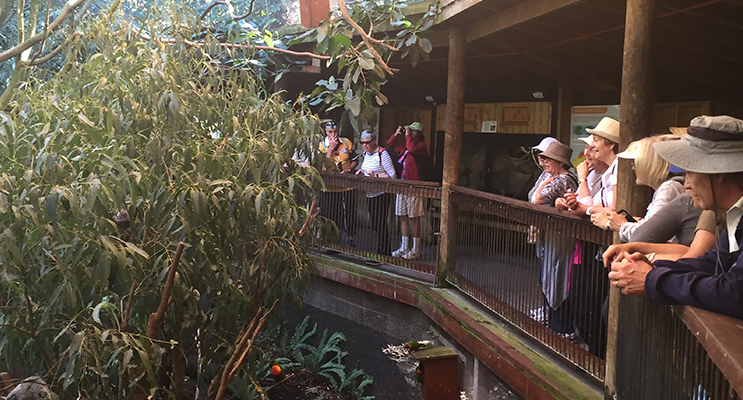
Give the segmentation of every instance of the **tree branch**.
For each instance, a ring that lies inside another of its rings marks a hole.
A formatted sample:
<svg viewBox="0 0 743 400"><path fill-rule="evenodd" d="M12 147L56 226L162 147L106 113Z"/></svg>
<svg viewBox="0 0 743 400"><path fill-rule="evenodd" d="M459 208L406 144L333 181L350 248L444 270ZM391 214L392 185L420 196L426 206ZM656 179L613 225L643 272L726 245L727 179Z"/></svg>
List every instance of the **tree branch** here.
<svg viewBox="0 0 743 400"><path fill-rule="evenodd" d="M224 366L221 374L219 387L213 400L222 400L226 393L228 387L255 343L256 338L264 324L268 315L272 312L279 300L276 299L270 309L264 312L264 308L260 307L248 326L238 337L236 341L236 346L230 359ZM212 380L212 385L216 382Z"/></svg>
<svg viewBox="0 0 743 400"><path fill-rule="evenodd" d="M1 62L20 55L26 50L38 43L44 38L45 32L41 32L20 43L14 47L4 52L0 53L0 62ZM59 15L49 26L49 31L55 31L74 10L84 2L84 0L69 0L65 5Z"/></svg>
<svg viewBox="0 0 743 400"><path fill-rule="evenodd" d="M382 46L393 51L400 51L398 49L370 36L353 20L349 14L344 0L338 0L340 10L344 18L358 33L372 54L390 75L394 75L395 69L390 68L373 46L375 44Z"/></svg>
<svg viewBox="0 0 743 400"><path fill-rule="evenodd" d="M216 1L210 4L201 15L200 18L202 20L210 13L213 8L219 5L223 5L227 6L228 10L228 14L233 21L239 21L244 19L251 15L254 9L255 0L251 0L249 11L245 15L241 16L235 15L235 11L233 6L230 0L222 0L220 1Z"/></svg>
<svg viewBox="0 0 743 400"><path fill-rule="evenodd" d="M136 292L136 282L137 281L133 280L128 297L128 301L125 313L124 314L120 323L120 329L122 332L126 332L128 328L130 318L130 314L132 306L134 301L134 297ZM123 304L122 304L121 308L123 308ZM121 301L123 302L123 297Z"/></svg>
<svg viewBox="0 0 743 400"><path fill-rule="evenodd" d="M184 242L179 242L175 255L173 259L163 291L160 303L156 312L150 315L148 322L146 331L149 338L154 340L158 339L160 326L164 318L165 313L171 302L171 293L178 264L185 246Z"/></svg>
<svg viewBox="0 0 743 400"><path fill-rule="evenodd" d="M49 61L59 54L63 50L76 39L84 34L78 30L71 35L61 44L53 50L42 57L31 61L29 64L30 66L34 66L43 64Z"/></svg>
<svg viewBox="0 0 743 400"><path fill-rule="evenodd" d="M32 339L38 348L42 355L45 361L48 370L52 370L54 363L44 348L42 344L39 340L37 336L36 327L35 327L33 310L30 297L25 289L24 292L27 308L29 324L29 332Z"/></svg>
<svg viewBox="0 0 743 400"><path fill-rule="evenodd" d="M226 48L239 48L274 51L290 55L299 56L304 56L324 60L330 59L330 56L320 55L309 52L299 52L275 47L256 45L249 45L237 43L217 43L218 46ZM157 38L156 40L165 44L175 44L180 42L173 38ZM203 47L204 43L185 40L181 42L188 46L199 47ZM153 40L153 38L135 29L132 30L143 39L149 41Z"/></svg>

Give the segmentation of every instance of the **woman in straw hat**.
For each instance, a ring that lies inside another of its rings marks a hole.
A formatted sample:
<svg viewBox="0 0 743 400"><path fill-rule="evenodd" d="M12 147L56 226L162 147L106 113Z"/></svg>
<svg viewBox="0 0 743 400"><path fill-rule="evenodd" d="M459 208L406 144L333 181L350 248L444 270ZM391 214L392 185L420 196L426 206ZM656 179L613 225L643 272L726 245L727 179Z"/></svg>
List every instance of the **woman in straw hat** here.
<svg viewBox="0 0 743 400"><path fill-rule="evenodd" d="M567 302L569 283L569 273L574 245L574 239L570 236L557 233L553 231L542 231L538 236L536 245L537 255L541 261L540 281L547 308L547 319L549 328L561 334L569 335L573 333L573 325L570 311ZM558 142L552 142L545 152L538 155L540 163L550 175L537 190L534 196L534 203L554 207L557 199L561 198L568 191L575 192L578 187L578 179L569 171L572 152L570 147ZM538 313L532 316L537 317Z"/></svg>
<svg viewBox="0 0 743 400"><path fill-rule="evenodd" d="M613 210L616 198L617 173L617 158L619 138L619 122L609 117L604 117L594 129L586 129L588 133L592 134L593 158L610 166L604 173L601 178L602 183L601 192L593 206L588 209L587 213L592 214L603 211L602 209L609 209Z"/></svg>

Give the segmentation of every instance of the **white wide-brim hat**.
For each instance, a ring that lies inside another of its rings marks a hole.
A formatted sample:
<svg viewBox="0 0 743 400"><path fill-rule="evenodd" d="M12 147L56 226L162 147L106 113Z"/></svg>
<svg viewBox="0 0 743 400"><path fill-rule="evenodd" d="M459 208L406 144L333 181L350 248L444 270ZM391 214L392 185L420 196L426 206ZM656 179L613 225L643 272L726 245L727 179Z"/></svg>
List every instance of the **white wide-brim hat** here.
<svg viewBox="0 0 743 400"><path fill-rule="evenodd" d="M590 146L591 145L593 144L593 137L594 136L590 135L586 137L580 137L579 140Z"/></svg>
<svg viewBox="0 0 743 400"><path fill-rule="evenodd" d="M532 149L538 150L542 152L546 151L549 147L550 143L557 142L557 139L553 137L546 137L537 145L532 147Z"/></svg>
<svg viewBox="0 0 743 400"><path fill-rule="evenodd" d="M729 116L701 116L693 119L687 131L680 140L659 142L654 144L654 148L658 155L669 163L686 171L706 174L729 173L743 172L743 121Z"/></svg>
<svg viewBox="0 0 743 400"><path fill-rule="evenodd" d="M586 131L591 134L599 136L618 144L620 135L620 123L617 121L609 117L603 117L594 129L588 128L587 127Z"/></svg>

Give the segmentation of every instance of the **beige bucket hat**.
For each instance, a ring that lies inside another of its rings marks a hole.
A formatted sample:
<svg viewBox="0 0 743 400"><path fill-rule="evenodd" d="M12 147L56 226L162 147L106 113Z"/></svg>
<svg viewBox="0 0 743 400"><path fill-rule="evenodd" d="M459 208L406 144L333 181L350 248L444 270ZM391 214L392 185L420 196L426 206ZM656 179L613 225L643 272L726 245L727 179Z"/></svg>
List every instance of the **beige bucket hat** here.
<svg viewBox="0 0 743 400"><path fill-rule="evenodd" d="M618 144L619 142L620 126L619 122L609 117L603 117L594 129L585 129L588 133L597 135Z"/></svg>
<svg viewBox="0 0 743 400"><path fill-rule="evenodd" d="M693 119L685 134L678 140L655 143L654 148L661 158L673 165L687 171L707 174L743 172L743 120L727 116L701 116Z"/></svg>

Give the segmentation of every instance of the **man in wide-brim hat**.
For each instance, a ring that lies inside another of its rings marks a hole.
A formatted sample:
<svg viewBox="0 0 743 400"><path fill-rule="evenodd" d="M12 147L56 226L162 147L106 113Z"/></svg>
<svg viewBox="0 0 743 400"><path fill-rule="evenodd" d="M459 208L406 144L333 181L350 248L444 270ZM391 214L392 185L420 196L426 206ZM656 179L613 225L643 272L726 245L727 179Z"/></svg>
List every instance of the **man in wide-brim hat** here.
<svg viewBox="0 0 743 400"><path fill-rule="evenodd" d="M719 215L725 214L725 229L718 239L717 247L698 258L673 261L660 260L652 264L640 253L630 254L624 253L614 260L609 277L612 285L622 288L622 294L646 294L661 304L678 304L689 305L743 319L743 256L740 251L743 246L743 126L743 120L725 116L702 116L694 119L680 140L655 143L654 148L659 155L673 165L686 170L686 187L700 209L712 210Z"/></svg>

